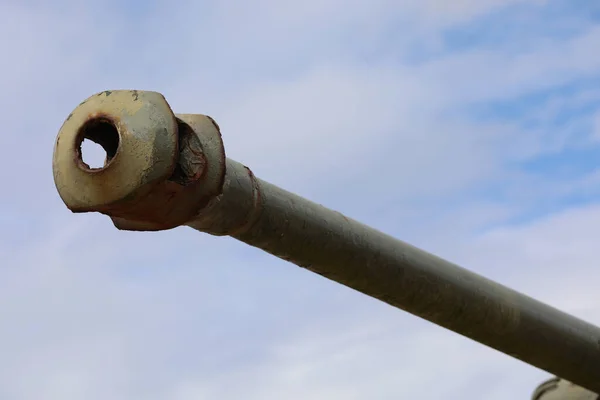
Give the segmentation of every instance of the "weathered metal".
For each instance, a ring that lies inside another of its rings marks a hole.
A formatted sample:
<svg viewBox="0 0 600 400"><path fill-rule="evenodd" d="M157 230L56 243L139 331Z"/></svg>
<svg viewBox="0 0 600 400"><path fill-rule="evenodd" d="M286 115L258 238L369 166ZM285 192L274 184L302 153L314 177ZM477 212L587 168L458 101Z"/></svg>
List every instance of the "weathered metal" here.
<svg viewBox="0 0 600 400"><path fill-rule="evenodd" d="M530 400L596 400L600 399L599 395L558 377L555 377L540 384L533 393Z"/></svg>
<svg viewBox="0 0 600 400"><path fill-rule="evenodd" d="M255 177L250 169L226 157L217 124L207 116L174 114L162 96L154 92L130 91L106 91L90 97L74 110L59 131L54 152L53 167L56 187L67 207L75 212L98 211L111 217L117 228L128 230L162 230L184 225L215 235L228 235L309 270L434 323L596 392L600 393L600 328L583 321L344 216ZM102 169L92 170L81 161L80 143L84 137L98 142L108 150L107 162Z"/></svg>

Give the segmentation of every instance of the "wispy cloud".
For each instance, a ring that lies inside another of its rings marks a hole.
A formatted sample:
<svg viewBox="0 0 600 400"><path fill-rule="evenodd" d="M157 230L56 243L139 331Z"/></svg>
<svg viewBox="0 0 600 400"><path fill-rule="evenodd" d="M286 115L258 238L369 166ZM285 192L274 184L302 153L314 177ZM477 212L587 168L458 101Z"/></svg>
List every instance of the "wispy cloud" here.
<svg viewBox="0 0 600 400"><path fill-rule="evenodd" d="M161 90L177 112L198 112L214 116L222 128L227 155L249 165L257 175L587 319L600 324L597 289L598 177L600 94L600 7L583 0L348 1L328 0L302 2L259 1L145 2L60 2L25 1L0 3L1 86L3 207L0 218L0 397L7 400L60 399L247 399L303 398L392 399L526 398L546 374L503 355L232 240L206 236L184 228L158 233L119 232L101 215L71 215L62 204L53 185L50 159L55 136L66 115L85 97L110 87Z"/></svg>

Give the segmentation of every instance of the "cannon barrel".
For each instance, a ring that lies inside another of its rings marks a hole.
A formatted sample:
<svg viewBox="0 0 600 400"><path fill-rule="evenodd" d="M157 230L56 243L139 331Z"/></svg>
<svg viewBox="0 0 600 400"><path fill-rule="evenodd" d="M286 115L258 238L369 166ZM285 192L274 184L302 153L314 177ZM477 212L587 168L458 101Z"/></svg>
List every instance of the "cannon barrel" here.
<svg viewBox="0 0 600 400"><path fill-rule="evenodd" d="M56 187L66 206L74 212L99 212L109 216L118 229L140 231L166 230L184 225L214 235L227 235L337 282L596 392L600 394L600 329L588 323L394 238L345 216L257 178L247 167L226 157L218 125L210 117L198 114L174 114L162 94L146 91L118 90L98 93L81 103L68 117L59 131L54 149L53 170ZM105 165L94 170L81 159L81 143L86 138L102 144L107 154Z"/></svg>

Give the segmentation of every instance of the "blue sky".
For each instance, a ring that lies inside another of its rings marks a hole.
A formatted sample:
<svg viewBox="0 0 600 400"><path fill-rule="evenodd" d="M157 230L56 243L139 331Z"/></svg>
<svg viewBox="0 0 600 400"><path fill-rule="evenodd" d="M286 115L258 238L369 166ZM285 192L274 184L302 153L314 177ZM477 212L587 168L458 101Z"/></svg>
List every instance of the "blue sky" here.
<svg viewBox="0 0 600 400"><path fill-rule="evenodd" d="M51 159L55 136L64 119L81 100L100 90L129 88L161 91L176 111L213 115L221 127L228 156L250 166L258 176L600 325L599 269L600 197L600 72L600 6L591 1L513 0L418 0L196 1L108 2L4 0L0 5L0 52L5 55L0 80L3 201L0 222L0 398L9 400L134 399L162 400L235 399L499 399L526 398L548 374L228 238L216 238L183 228L157 233L118 232L101 214L71 214L60 201L52 180Z"/></svg>

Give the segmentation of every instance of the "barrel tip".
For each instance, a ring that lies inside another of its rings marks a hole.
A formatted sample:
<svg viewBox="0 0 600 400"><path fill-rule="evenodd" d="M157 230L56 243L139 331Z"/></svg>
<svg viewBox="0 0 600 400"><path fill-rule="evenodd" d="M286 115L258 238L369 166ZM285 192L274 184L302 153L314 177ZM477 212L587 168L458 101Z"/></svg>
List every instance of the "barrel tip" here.
<svg viewBox="0 0 600 400"><path fill-rule="evenodd" d="M67 118L60 129L56 139L53 157L53 172L55 184L60 196L67 207L75 212L102 211L123 200L132 198L149 191L153 184L169 177L175 168L178 152L177 120L165 98L159 92L131 90L108 90L94 94L79 104ZM100 145L106 153L105 164L99 168L91 168L82 158L81 145L84 140L90 140Z"/></svg>

